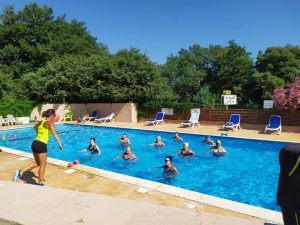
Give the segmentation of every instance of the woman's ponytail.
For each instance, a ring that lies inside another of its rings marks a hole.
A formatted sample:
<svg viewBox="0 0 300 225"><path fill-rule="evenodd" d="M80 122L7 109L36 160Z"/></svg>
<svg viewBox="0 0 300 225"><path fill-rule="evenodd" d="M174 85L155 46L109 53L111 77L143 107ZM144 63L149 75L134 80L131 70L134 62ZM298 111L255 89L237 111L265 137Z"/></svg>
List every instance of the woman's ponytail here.
<svg viewBox="0 0 300 225"><path fill-rule="evenodd" d="M51 109L49 109L47 110L42 113L42 117L45 118L47 118L52 115L55 115L55 110Z"/></svg>

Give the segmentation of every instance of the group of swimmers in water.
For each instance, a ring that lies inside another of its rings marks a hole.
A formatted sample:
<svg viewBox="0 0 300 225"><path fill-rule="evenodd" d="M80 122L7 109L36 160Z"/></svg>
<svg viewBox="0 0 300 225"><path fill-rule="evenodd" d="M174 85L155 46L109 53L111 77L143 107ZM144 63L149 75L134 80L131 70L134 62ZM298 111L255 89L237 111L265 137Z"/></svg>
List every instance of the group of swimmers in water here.
<svg viewBox="0 0 300 225"><path fill-rule="evenodd" d="M129 138L124 133L120 139L119 138L119 143L125 146L125 152L115 157L113 160L114 161L121 158L127 161L135 162L137 160L137 156L133 152L131 148L131 143ZM210 152L215 156L219 157L224 156L229 153L222 147L220 139L215 142L208 136L202 142L211 146L211 149L205 152L206 154ZM169 172L177 176L178 172L176 166L172 165L173 157L171 156L167 156L164 161L165 161L165 165L158 167L164 169L164 172ZM82 152L90 151L92 154L96 154L100 155L101 151L99 147L96 143L95 138L90 138L90 145L86 148L81 151ZM184 142L182 148L175 152L179 152L180 156L185 157L192 157L196 154L189 148L189 142ZM155 142L151 143L150 145L161 147L165 146L165 143L162 142L161 136L157 136ZM178 132L176 132L173 140L178 142L182 142L184 141L182 137L180 137Z"/></svg>
<svg viewBox="0 0 300 225"><path fill-rule="evenodd" d="M26 172L38 167L38 180L37 185L44 185L45 181L44 177L46 165L48 141L51 133L52 133L58 144L61 151L63 148L61 141L57 132L56 131L54 123L56 117L56 113L54 109L48 109L42 113L43 120L35 124L34 128L36 135L36 137L31 146L35 162L28 165L22 169L16 170L13 175L13 181L18 181L22 176ZM119 141L125 148L125 152L119 155L112 160L116 160L122 158L125 160L133 161L133 162L137 160L137 156L133 153L131 147L131 143L128 137L124 133ZM221 146L220 140L217 140L215 144L208 135L203 142L212 146L210 150L205 153L211 152L214 155L219 157L228 154L226 150ZM167 156L164 161L166 161L164 165L157 168L162 168L164 172L172 176L178 174L178 169L172 164L173 156ZM90 143L87 148L83 149L81 152L88 152L99 155L101 154L101 150L97 144L95 138L91 138ZM189 147L189 143L187 142L183 144L183 148L176 151L179 152L181 156L186 157L192 157L196 155ZM159 147L165 146L160 136L156 136L156 141L150 144ZM184 142L183 138L180 137L178 132L176 132L173 140L179 142ZM5 141L8 137L4 134L0 137L0 141ZM9 139L16 139L16 135L14 134L9 135Z"/></svg>

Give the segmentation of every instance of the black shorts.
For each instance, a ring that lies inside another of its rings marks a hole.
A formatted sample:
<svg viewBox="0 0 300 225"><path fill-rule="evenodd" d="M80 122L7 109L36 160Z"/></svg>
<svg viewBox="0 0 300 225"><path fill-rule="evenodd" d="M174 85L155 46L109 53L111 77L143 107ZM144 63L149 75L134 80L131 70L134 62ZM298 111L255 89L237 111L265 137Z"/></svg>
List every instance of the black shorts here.
<svg viewBox="0 0 300 225"><path fill-rule="evenodd" d="M47 153L47 144L44 143L40 141L34 140L32 144L32 149L33 153L37 153L38 154L43 153Z"/></svg>

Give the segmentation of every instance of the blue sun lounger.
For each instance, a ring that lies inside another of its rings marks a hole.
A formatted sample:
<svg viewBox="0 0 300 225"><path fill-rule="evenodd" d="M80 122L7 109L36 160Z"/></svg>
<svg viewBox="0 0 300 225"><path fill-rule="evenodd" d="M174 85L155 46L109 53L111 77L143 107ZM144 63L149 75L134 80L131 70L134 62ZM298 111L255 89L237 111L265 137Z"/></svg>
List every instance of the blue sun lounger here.
<svg viewBox="0 0 300 225"><path fill-rule="evenodd" d="M229 122L227 122L223 125L223 129L233 129L235 132L238 128L241 129L240 124L240 114L232 114L231 113Z"/></svg>
<svg viewBox="0 0 300 225"><path fill-rule="evenodd" d="M266 127L264 133L265 133L269 130L273 131L277 131L280 134L282 130L281 121L281 116L279 115L271 115L269 119L269 123Z"/></svg>
<svg viewBox="0 0 300 225"><path fill-rule="evenodd" d="M88 116L84 116L82 119L87 122L91 120L96 118L97 117L99 112L98 111L94 111L91 115L87 117Z"/></svg>
<svg viewBox="0 0 300 225"><path fill-rule="evenodd" d="M155 126L159 124L160 122L164 124L164 119L163 121L164 115L164 113L163 112L159 112L156 114L156 118L153 120L148 120L146 121L146 125L155 125Z"/></svg>

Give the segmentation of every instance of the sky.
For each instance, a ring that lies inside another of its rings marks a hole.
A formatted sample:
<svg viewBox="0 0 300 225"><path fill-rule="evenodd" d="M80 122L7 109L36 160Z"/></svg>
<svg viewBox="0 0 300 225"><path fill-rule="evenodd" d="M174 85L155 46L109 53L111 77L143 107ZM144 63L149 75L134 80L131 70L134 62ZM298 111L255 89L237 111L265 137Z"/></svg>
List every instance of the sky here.
<svg viewBox="0 0 300 225"><path fill-rule="evenodd" d="M210 44L226 46L229 40L233 40L250 52L254 60L259 50L263 51L268 47L283 46L287 44L300 45L300 0L294 0L34 0L0 0L0 7L2 11L5 5L13 5L16 10L22 9L25 4L36 2L41 6L46 5L52 7L56 16L66 15L67 20L74 19L85 22L89 32L96 37L98 41L107 45L112 53L125 48L138 48L149 56L151 60L159 64L163 64L171 54L176 55L181 48L187 48L196 43L207 48Z"/></svg>

